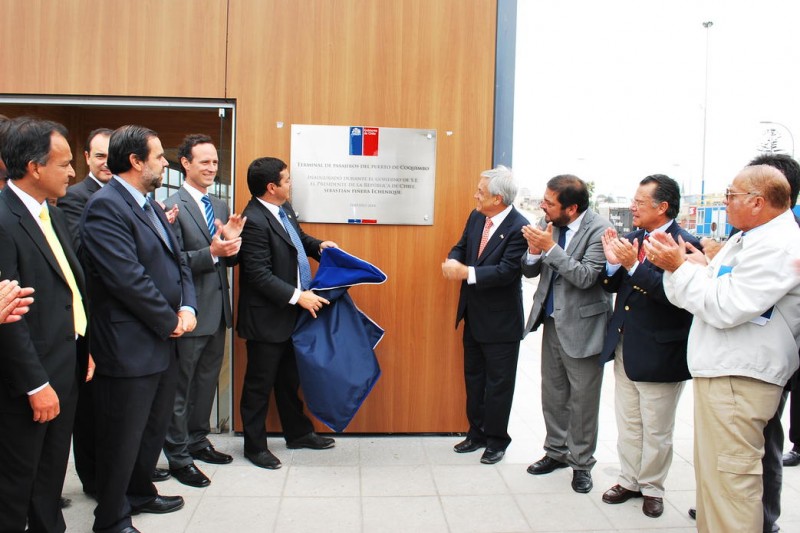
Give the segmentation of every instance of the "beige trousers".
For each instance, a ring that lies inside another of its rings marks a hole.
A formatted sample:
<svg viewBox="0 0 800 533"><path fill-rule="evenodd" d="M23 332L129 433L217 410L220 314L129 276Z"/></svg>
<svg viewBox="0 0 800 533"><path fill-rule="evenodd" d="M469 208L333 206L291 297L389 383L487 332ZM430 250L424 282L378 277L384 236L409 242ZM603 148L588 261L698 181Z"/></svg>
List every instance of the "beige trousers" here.
<svg viewBox="0 0 800 533"><path fill-rule="evenodd" d="M672 462L673 454L673 432L677 405L685 382L662 383L630 381L624 370L622 347L621 341L617 347L614 365L615 381L615 409L618 432L617 448L621 467L618 484L631 491L641 491L644 495L654 497L663 497L665 480Z"/></svg>
<svg viewBox="0 0 800 533"><path fill-rule="evenodd" d="M697 488L697 525L699 533L761 532L763 527L762 480L762 457L764 453L764 426L775 414L783 388L756 379L734 376L714 378L694 378L693 383L695 408L694 425L695 446L694 457Z"/></svg>

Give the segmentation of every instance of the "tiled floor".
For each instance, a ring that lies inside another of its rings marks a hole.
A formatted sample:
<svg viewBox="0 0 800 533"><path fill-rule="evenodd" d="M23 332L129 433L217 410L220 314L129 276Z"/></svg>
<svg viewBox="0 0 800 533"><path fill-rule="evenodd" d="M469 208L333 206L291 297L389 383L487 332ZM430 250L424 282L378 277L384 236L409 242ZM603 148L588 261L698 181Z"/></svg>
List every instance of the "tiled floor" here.
<svg viewBox="0 0 800 533"><path fill-rule="evenodd" d="M526 473L526 466L541 457L545 429L541 412L539 378L539 334L532 334L523 342L510 433L514 439L503 461L493 466L479 464L480 452L463 455L452 452L457 437L338 437L335 449L321 451L287 450L281 438L270 438L270 448L285 465L277 472L255 468L243 457L241 437L213 435L215 447L234 456L234 463L220 467L196 463L213 481L206 489L189 488L171 479L157 485L162 494L184 496L186 508L168 515L141 515L134 517L134 526L147 533L212 532L241 533L287 532L526 532L694 531L694 523L686 514L694 499L694 477L692 463L692 387L687 385L679 406L675 435L675 454L667 485L664 515L654 520L641 513L641 499L609 506L600 500L602 493L616 482L618 467L613 399L613 373L610 366L605 371L600 414L600 440L593 472L594 488L588 495L571 491L569 468L536 478ZM73 500L65 515L69 532L91 531L94 502L83 495L71 464L63 494ZM800 467L784 471L783 514L779 522L784 532L800 532L800 506L790 503L800 501ZM526 302L532 288L526 284Z"/></svg>

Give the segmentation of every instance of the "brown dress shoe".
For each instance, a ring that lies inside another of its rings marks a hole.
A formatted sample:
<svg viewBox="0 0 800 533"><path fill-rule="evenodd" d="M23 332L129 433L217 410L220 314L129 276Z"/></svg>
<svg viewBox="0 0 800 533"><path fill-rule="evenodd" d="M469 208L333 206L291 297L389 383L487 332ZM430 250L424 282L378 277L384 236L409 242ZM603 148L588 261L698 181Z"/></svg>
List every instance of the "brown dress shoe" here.
<svg viewBox="0 0 800 533"><path fill-rule="evenodd" d="M663 511L663 499L659 497L644 496L643 511L644 514L649 517L656 518L662 515Z"/></svg>
<svg viewBox="0 0 800 533"><path fill-rule="evenodd" d="M637 498L642 497L642 493L638 491L632 491L621 486L622 485L617 484L605 492L602 497L602 501L609 504L618 504L623 503L632 498Z"/></svg>

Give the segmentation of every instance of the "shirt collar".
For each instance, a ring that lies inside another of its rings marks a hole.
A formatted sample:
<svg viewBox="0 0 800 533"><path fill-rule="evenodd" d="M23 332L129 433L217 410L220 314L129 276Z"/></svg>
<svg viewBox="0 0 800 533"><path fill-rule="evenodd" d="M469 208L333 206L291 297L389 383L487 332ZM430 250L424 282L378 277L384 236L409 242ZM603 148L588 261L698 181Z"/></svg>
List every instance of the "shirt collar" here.
<svg viewBox="0 0 800 533"><path fill-rule="evenodd" d="M198 203L202 202L202 198L208 195L203 193L194 187L190 185L185 181L182 186L190 195L194 200Z"/></svg>
<svg viewBox="0 0 800 533"><path fill-rule="evenodd" d="M567 229L573 232L577 232L586 214L586 211L582 212L577 218L566 226Z"/></svg>
<svg viewBox="0 0 800 533"><path fill-rule="evenodd" d="M98 185L102 188L105 184L95 177L91 171L90 171L88 175L88 177L92 178Z"/></svg>
<svg viewBox="0 0 800 533"><path fill-rule="evenodd" d="M33 217L38 220L42 209L47 209L47 202L40 203L34 198L15 184L14 181L9 179L7 182L7 186L16 194Z"/></svg>
<svg viewBox="0 0 800 533"><path fill-rule="evenodd" d="M665 232L671 226L674 221L674 219L670 219L668 222L661 226L657 228L651 232L649 232L645 230L645 236L648 236L654 232L658 231Z"/></svg>
<svg viewBox="0 0 800 533"><path fill-rule="evenodd" d="M279 211L281 207L270 203L263 200L261 198L255 197L258 201L270 211L275 217L279 217Z"/></svg>
<svg viewBox="0 0 800 533"><path fill-rule="evenodd" d="M133 197L135 201L138 205L144 209L144 206L148 199L139 191L123 179L117 175L113 175L113 179L117 180Z"/></svg>
<svg viewBox="0 0 800 533"><path fill-rule="evenodd" d="M500 225L505 219L511 211L513 206L507 206L504 210L497 214L491 217L487 217L492 220L492 226L496 227Z"/></svg>

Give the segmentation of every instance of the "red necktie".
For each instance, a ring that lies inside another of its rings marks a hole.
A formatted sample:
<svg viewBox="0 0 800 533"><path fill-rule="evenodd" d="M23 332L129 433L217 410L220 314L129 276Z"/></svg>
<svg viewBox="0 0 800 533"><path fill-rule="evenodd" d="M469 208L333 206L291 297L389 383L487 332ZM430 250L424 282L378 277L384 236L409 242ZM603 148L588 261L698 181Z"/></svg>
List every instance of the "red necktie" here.
<svg viewBox="0 0 800 533"><path fill-rule="evenodd" d="M492 222L491 218L487 217L486 220L481 239L478 252L478 257L480 257L484 250L489 239L489 233L492 226Z"/></svg>
<svg viewBox="0 0 800 533"><path fill-rule="evenodd" d="M649 234L645 235L644 239L640 245L638 253L638 262L641 263L644 261L646 253L645 250L644 242L648 241L649 239Z"/></svg>

